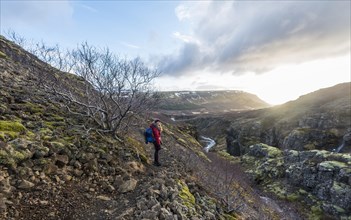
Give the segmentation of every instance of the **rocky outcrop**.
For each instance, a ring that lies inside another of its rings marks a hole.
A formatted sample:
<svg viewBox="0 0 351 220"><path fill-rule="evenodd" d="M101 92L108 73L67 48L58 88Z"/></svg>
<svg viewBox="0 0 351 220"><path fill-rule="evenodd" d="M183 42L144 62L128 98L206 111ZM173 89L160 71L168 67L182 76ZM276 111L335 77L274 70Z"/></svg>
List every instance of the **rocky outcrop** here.
<svg viewBox="0 0 351 220"><path fill-rule="evenodd" d="M351 116L349 110L351 108L350 95L351 83L344 83L329 88L323 89L307 95L303 96L296 100L283 105L267 109L233 114L231 118L227 117L231 124L227 131L227 151L233 155L237 156L245 153L250 145L258 143L263 143L283 149L296 150L300 151L318 149L316 150L338 151L338 147L344 144L340 151L343 153L351 153L351 143L348 141L351 134Z"/></svg>
<svg viewBox="0 0 351 220"><path fill-rule="evenodd" d="M256 143L263 143L283 149L298 150L298 151L318 149L320 150L337 151L338 147L344 144L344 145L340 152L351 152L351 144L348 137L351 135L351 129L348 124L340 120L333 122L328 122L328 127L325 129L326 124L320 127L319 123L314 124L306 123L298 123L285 121L285 120L273 123L269 127L264 120L258 119L253 120L238 120L233 122L227 133L227 151L233 155L238 156L247 152L249 146ZM320 119L320 115L313 115L309 118L313 117L316 122ZM335 117L332 113L329 117ZM328 117L327 113L324 117Z"/></svg>
<svg viewBox="0 0 351 220"><path fill-rule="evenodd" d="M264 185L267 190L276 193L279 197L290 200L301 200L311 208L311 213L316 210L320 210L324 213L333 216L347 216L351 217L351 156L347 154L341 154L324 151L313 150L309 151L301 151L289 150L281 151L280 149L263 144L256 144L249 147L247 152L242 158L243 163L246 164L253 179L257 182ZM279 182L284 184L278 185Z"/></svg>

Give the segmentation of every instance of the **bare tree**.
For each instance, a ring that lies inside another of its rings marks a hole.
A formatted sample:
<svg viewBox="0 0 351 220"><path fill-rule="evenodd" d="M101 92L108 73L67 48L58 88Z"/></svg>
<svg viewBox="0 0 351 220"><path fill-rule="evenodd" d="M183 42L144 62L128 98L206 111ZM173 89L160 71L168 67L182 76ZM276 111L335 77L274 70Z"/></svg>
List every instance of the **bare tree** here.
<svg viewBox="0 0 351 220"><path fill-rule="evenodd" d="M32 40L25 39L25 38L14 31L9 29L5 34L9 39L31 53L44 62L62 71L67 72L72 72L74 64L72 57L72 52L67 49L63 51L58 44L51 46L47 45L44 41L36 42Z"/></svg>
<svg viewBox="0 0 351 220"><path fill-rule="evenodd" d="M10 40L22 47L25 48L28 44L27 40L25 38L14 31L10 29L6 31L5 34L9 40Z"/></svg>
<svg viewBox="0 0 351 220"><path fill-rule="evenodd" d="M81 80L72 81L73 77L67 81L63 76L52 70L47 69L38 78L39 84L44 87L47 91L65 101L63 105L72 113L82 116L88 119L86 122L88 124L92 122L96 126L86 125L87 130L95 129L101 132L115 135L127 130L133 118L137 115L149 109L159 101L159 95L152 91L152 82L160 73L156 70L148 67L138 58L132 60L122 59L111 53L108 48L104 49L99 49L86 43L83 43L73 50L61 50L59 45L49 46L42 41L36 43L30 42L13 31L9 30L7 34L10 39L41 59L41 60L62 71L72 73L81 77Z"/></svg>
<svg viewBox="0 0 351 220"><path fill-rule="evenodd" d="M74 65L74 60L72 56L72 52L68 50L63 51L61 50L59 45L57 44L53 46L48 46L45 42L41 41L34 44L28 49L32 54L36 55L39 59L64 72L72 72Z"/></svg>
<svg viewBox="0 0 351 220"><path fill-rule="evenodd" d="M57 82L45 87L58 96L65 100L64 104L70 112L87 118L96 125L96 129L100 132L113 134L116 138L122 132L127 130L134 116L139 114L150 108L152 103L155 99L155 93L151 92L151 83L160 73L156 70L150 69L138 58L133 60L121 59L115 56L107 49L100 50L86 43L84 43L71 52L74 63L72 70L83 79L77 86L73 88Z"/></svg>

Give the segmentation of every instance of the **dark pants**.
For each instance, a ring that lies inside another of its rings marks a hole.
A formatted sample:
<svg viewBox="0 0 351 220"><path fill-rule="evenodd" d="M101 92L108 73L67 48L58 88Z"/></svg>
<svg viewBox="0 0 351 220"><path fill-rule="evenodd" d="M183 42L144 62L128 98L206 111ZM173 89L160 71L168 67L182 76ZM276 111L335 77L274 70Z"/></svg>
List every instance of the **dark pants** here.
<svg viewBox="0 0 351 220"><path fill-rule="evenodd" d="M155 142L154 141L154 146L155 150L154 155L154 161L155 163L159 163L159 157L158 153L161 149L161 146Z"/></svg>

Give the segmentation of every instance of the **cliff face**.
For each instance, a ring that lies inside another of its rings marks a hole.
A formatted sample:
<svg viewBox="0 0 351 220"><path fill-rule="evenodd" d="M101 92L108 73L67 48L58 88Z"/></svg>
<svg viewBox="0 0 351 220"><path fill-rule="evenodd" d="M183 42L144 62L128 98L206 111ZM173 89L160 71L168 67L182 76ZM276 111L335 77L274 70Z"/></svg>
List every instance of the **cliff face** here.
<svg viewBox="0 0 351 220"><path fill-rule="evenodd" d="M338 154L325 151L314 150L308 151L299 151L291 150L281 151L280 149L263 144L256 144L249 147L247 153L242 157L242 161L248 169L248 172L255 181L264 186L266 190L275 194L279 197L291 201L299 201L309 207L310 217L319 218L324 215L343 217L351 216L351 156L348 154Z"/></svg>
<svg viewBox="0 0 351 220"><path fill-rule="evenodd" d="M231 125L228 132L227 143L229 152L234 155L239 155L245 153L248 146L255 143L263 143L283 149L289 149L301 151L317 149L322 150L346 152L351 152L350 131L351 133L351 116L350 87L350 83L345 83L329 88L320 90L302 97L296 100L280 106L260 111L244 113L231 119Z"/></svg>
<svg viewBox="0 0 351 220"><path fill-rule="evenodd" d="M343 216L350 216L351 210L351 159L350 155L351 149L351 118L350 83L344 83L303 96L296 100L274 108L264 110L245 113L237 116L231 120L231 125L227 134L227 151L233 155L240 156L252 177L268 191L274 193L279 197L291 201L301 201L310 208L311 217L316 218L327 215L339 218Z"/></svg>

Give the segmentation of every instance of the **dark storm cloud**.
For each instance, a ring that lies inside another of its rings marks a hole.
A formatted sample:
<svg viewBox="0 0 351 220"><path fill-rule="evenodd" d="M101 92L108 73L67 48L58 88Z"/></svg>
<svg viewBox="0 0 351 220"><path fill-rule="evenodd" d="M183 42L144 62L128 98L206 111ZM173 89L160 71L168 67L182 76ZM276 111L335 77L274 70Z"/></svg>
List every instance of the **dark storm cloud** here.
<svg viewBox="0 0 351 220"><path fill-rule="evenodd" d="M211 2L202 14L196 18L196 24L193 30L194 43L184 43L177 53L162 58L159 66L162 72L169 74L183 74L204 69L219 72L231 72L235 74L241 74L245 72L251 72L262 73L284 64L300 63L318 59L346 54L350 52L350 1L299 1L293 2L240 1L236 2Z"/></svg>

